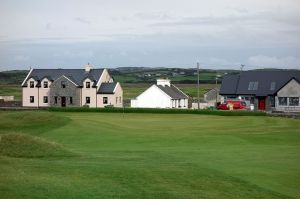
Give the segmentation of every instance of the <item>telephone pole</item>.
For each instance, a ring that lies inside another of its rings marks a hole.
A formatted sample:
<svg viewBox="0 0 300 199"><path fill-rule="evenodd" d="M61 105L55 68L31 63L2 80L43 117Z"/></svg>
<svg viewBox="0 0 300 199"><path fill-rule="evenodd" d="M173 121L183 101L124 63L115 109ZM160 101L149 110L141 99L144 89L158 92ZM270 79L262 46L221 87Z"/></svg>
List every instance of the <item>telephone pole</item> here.
<svg viewBox="0 0 300 199"><path fill-rule="evenodd" d="M200 85L199 76L199 62L197 62L197 99L198 109L200 109L200 90L199 83Z"/></svg>

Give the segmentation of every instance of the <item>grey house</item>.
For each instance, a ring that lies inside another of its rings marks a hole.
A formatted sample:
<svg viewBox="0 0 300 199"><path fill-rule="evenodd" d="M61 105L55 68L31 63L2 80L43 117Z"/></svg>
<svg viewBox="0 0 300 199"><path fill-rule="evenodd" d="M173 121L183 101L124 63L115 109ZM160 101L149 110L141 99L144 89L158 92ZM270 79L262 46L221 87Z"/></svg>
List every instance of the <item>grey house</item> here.
<svg viewBox="0 0 300 199"><path fill-rule="evenodd" d="M220 90L220 95L224 96L225 100L228 99L241 99L245 100L249 104L254 104L256 110L262 110L290 111L300 111L300 71L295 70L293 71L243 71L239 74L231 74L224 76Z"/></svg>
<svg viewBox="0 0 300 199"><path fill-rule="evenodd" d="M218 88L214 88L212 89L211 89L204 93L203 98L204 96L204 101L208 103L210 106L214 106L217 103L222 103L224 101L224 97L219 94L220 93L220 89Z"/></svg>

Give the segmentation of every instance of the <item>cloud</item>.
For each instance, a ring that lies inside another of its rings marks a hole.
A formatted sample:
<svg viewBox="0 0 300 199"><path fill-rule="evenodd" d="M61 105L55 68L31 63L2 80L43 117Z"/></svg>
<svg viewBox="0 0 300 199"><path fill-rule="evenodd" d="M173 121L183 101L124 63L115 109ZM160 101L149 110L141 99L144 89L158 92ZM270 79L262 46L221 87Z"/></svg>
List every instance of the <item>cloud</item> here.
<svg viewBox="0 0 300 199"><path fill-rule="evenodd" d="M300 58L291 56L283 57L269 56L261 55L257 55L248 58L247 63L249 66L256 67L265 67L284 68L295 68L299 69L300 67Z"/></svg>
<svg viewBox="0 0 300 199"><path fill-rule="evenodd" d="M136 13L134 16L140 19L145 20L167 20L174 19L174 17L172 17L169 15L165 13L161 12L154 12L148 13L150 12L144 12L146 13L138 12L140 13Z"/></svg>
<svg viewBox="0 0 300 199"><path fill-rule="evenodd" d="M85 19L80 17L76 17L74 20L81 23L89 25L91 24L91 21Z"/></svg>
<svg viewBox="0 0 300 199"><path fill-rule="evenodd" d="M29 56L21 55L16 55L14 58L15 61L18 62L22 62L30 60L30 57Z"/></svg>
<svg viewBox="0 0 300 199"><path fill-rule="evenodd" d="M52 22L51 24L50 22L46 24L46 28L47 30L51 30L52 28Z"/></svg>

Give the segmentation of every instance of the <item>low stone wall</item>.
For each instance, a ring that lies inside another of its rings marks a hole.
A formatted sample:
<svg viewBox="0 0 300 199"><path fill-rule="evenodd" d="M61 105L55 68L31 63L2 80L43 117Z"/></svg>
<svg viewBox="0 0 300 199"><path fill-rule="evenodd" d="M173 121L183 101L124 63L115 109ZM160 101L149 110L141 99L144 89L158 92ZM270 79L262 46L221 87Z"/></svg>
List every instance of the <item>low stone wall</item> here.
<svg viewBox="0 0 300 199"><path fill-rule="evenodd" d="M267 113L268 116L275 117L282 117L291 118L300 119L300 112L271 112Z"/></svg>
<svg viewBox="0 0 300 199"><path fill-rule="evenodd" d="M21 107L22 106L22 102L20 101L4 101L3 99L1 100L0 101L0 107Z"/></svg>

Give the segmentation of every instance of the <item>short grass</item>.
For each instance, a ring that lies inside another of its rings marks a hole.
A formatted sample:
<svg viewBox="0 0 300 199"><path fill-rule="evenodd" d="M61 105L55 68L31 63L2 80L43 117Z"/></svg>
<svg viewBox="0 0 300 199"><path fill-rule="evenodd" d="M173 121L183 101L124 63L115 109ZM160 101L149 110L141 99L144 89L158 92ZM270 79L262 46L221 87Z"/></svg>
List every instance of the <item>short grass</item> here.
<svg viewBox="0 0 300 199"><path fill-rule="evenodd" d="M88 113L43 112L39 111L17 112L1 111L0 116L0 135L20 133L38 137L48 142L54 142L77 156L20 158L8 156L4 154L0 155L0 198L136 198L246 198L300 198L300 121L292 119L263 117L232 117L197 115L149 114Z"/></svg>

